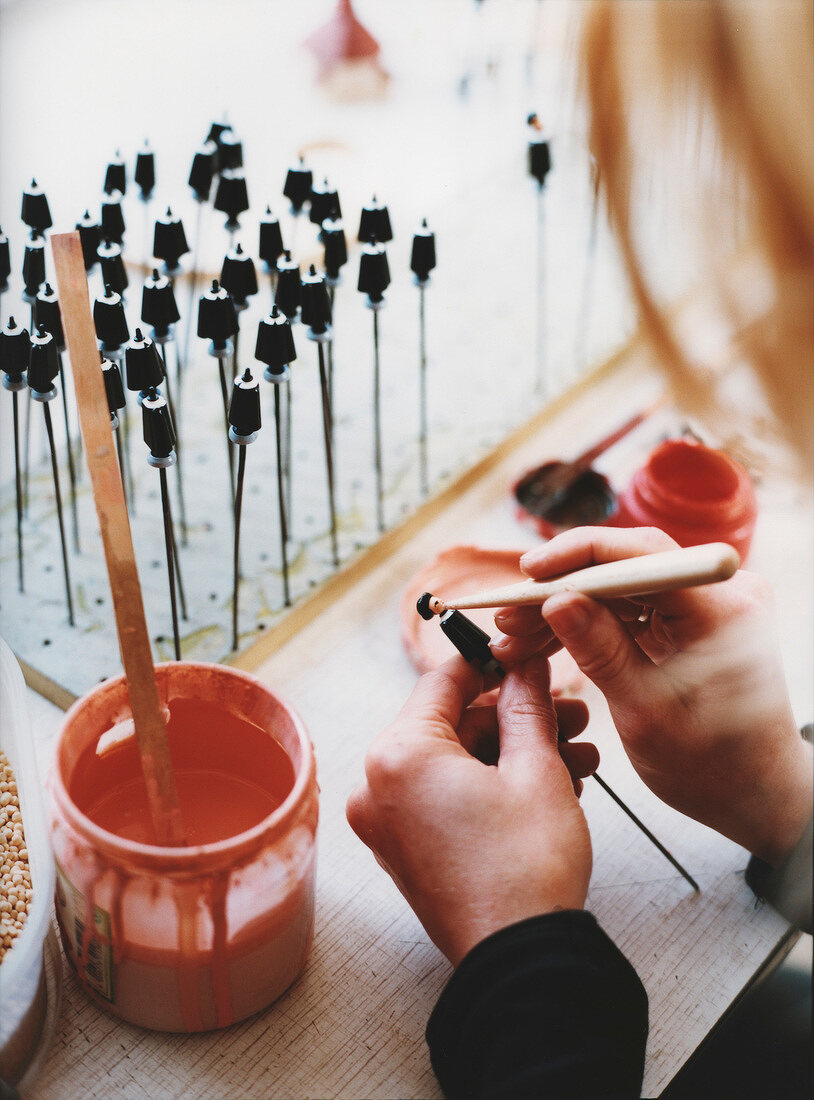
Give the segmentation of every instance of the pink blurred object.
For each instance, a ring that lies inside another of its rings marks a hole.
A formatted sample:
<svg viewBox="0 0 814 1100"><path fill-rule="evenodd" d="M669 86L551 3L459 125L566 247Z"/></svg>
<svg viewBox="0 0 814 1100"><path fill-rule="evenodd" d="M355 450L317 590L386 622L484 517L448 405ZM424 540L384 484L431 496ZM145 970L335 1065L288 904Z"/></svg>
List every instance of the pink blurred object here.
<svg viewBox="0 0 814 1100"><path fill-rule="evenodd" d="M304 45L316 55L323 75L336 66L344 62L352 62L378 58L380 51L379 44L357 19L352 7L351 0L338 0L335 12L327 22L305 40Z"/></svg>

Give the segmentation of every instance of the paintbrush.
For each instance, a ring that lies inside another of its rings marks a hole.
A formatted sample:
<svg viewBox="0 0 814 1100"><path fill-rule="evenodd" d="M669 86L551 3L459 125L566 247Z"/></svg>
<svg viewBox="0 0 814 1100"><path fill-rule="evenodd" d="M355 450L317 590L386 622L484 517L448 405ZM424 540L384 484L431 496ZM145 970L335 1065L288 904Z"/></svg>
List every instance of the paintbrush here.
<svg viewBox="0 0 814 1100"><path fill-rule="evenodd" d="M80 421L106 559L123 664L154 831L159 844L177 846L186 843L163 714L160 703L123 488L112 436L111 423L89 304L86 274L79 233L55 234L51 237L63 324L73 372Z"/></svg>
<svg viewBox="0 0 814 1100"><path fill-rule="evenodd" d="M446 600L426 593L422 600L427 612L438 615L449 609L463 609L539 605L558 593L573 592L604 599L645 595L719 582L730 578L739 568L740 560L736 550L724 543L710 543L697 546L676 549L592 566L545 581L525 581Z"/></svg>

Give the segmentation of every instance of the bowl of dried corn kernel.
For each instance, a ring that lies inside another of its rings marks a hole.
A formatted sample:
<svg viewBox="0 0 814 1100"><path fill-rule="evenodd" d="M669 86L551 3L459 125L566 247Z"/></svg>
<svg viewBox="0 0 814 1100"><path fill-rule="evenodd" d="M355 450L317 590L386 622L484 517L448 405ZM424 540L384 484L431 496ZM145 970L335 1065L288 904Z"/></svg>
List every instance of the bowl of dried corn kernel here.
<svg viewBox="0 0 814 1100"><path fill-rule="evenodd" d="M18 663L0 638L0 1079L27 1094L56 1026L61 992L62 966L51 920L55 880L55 873L26 703L25 687Z"/></svg>

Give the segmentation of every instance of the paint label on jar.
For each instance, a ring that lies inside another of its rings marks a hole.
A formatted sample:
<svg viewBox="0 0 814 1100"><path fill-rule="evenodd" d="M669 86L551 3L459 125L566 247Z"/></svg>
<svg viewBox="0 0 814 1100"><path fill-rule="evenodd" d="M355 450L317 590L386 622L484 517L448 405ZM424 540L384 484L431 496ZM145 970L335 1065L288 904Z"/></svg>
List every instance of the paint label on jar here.
<svg viewBox="0 0 814 1100"><path fill-rule="evenodd" d="M77 970L91 988L106 1000L113 1002L112 924L110 914L98 906L94 906L93 918L94 928L87 950L87 959L83 969L81 964L87 905L84 895L69 881L58 862L56 868L56 905L63 933L69 941Z"/></svg>

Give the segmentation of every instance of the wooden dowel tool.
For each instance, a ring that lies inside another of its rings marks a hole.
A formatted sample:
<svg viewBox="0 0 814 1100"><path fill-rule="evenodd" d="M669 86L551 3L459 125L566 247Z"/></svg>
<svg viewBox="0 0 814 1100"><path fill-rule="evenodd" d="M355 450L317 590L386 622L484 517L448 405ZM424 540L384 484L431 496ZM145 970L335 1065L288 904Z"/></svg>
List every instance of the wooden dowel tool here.
<svg viewBox="0 0 814 1100"><path fill-rule="evenodd" d="M462 609L538 605L557 593L574 592L605 599L643 595L714 583L730 578L739 568L740 560L736 551L724 542L687 547L588 567L547 581L525 581L446 600L431 595L427 603L428 609L438 615L449 609Z"/></svg>
<svg viewBox="0 0 814 1100"><path fill-rule="evenodd" d="M75 232L51 236L64 329L72 366L81 428L104 548L120 646L152 822L159 844L183 846L185 838L167 737L159 697L122 482L114 447L109 413L88 297L87 279L79 234Z"/></svg>

